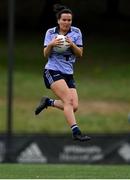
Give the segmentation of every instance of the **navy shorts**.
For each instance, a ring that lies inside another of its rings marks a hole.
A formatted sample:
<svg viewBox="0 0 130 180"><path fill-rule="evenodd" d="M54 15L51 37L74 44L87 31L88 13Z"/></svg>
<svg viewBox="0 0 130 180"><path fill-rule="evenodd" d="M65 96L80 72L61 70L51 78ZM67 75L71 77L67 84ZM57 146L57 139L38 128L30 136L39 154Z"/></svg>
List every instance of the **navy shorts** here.
<svg viewBox="0 0 130 180"><path fill-rule="evenodd" d="M51 84L56 81L62 79L64 79L67 84L69 88L76 88L75 82L72 74L64 74L59 71L49 70L50 69L45 69L43 75L44 81L47 88L50 89Z"/></svg>

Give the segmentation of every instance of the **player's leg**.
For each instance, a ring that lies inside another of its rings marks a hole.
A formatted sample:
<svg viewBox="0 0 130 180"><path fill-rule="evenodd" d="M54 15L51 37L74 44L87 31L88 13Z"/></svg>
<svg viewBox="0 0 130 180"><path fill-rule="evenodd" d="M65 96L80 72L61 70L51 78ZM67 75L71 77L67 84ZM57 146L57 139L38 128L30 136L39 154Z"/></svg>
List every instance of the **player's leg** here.
<svg viewBox="0 0 130 180"><path fill-rule="evenodd" d="M64 103L60 100L54 100L47 97L42 97L40 102L36 108L35 113L37 115L43 110L49 106L55 107L62 110L64 109L63 104ZM50 89L51 84L56 81L62 79L64 79L63 75L64 77L63 73L62 75L59 71L48 70L45 70L44 73L43 78L44 76L44 80L46 87ZM69 81L65 76L66 81L67 84L69 88L71 88L75 87L74 82L74 80L69 78Z"/></svg>
<svg viewBox="0 0 130 180"><path fill-rule="evenodd" d="M72 96L73 102L72 100L73 104L73 111L76 112L78 108L78 98L77 94L76 89L72 88L70 88L70 92ZM53 107L63 110L64 109L63 102L60 100L56 100L58 99L54 100L54 104Z"/></svg>
<svg viewBox="0 0 130 180"><path fill-rule="evenodd" d="M73 110L73 101L71 92L66 83L65 80L61 79L62 80L59 80L55 82L51 85L51 88L55 95L60 98L63 103L64 110L63 108L64 114L69 125L72 126L74 124L76 124L76 122Z"/></svg>
<svg viewBox="0 0 130 180"><path fill-rule="evenodd" d="M73 78L73 75L63 75L67 84L67 86L68 86L72 97L73 111L76 112L78 107L78 97L76 89L75 82ZM59 109L63 110L64 106L63 108L63 102L60 100L55 100L53 105L55 105L53 106Z"/></svg>
<svg viewBox="0 0 130 180"><path fill-rule="evenodd" d="M69 88L72 98L73 103L72 101L73 106L73 110L75 113L78 109L78 97L77 90L74 88Z"/></svg>
<svg viewBox="0 0 130 180"><path fill-rule="evenodd" d="M73 135L73 139L81 141L86 141L90 140L90 137L86 136L87 135L82 135L81 132L76 123L76 120L74 115L74 111L76 111L78 106L78 97L76 89L72 88L68 88L68 87L65 81L64 80L60 80L58 81L57 81L51 86L53 91L61 100L56 100L57 103L59 107L57 108L60 108L64 110L64 114L70 127L71 127ZM37 110L38 113L38 110L42 110L46 107L48 103L56 102L55 101L50 99L46 97L43 97L40 104L36 110Z"/></svg>
<svg viewBox="0 0 130 180"><path fill-rule="evenodd" d="M36 116L38 114L43 110L49 106L52 107L62 110L64 110L63 102L62 101L57 99L53 100L47 97L42 97L40 103L37 107L35 112ZM76 112L78 108L78 104L76 99L78 98L73 98L73 111ZM75 89L74 90L75 92Z"/></svg>
<svg viewBox="0 0 130 180"><path fill-rule="evenodd" d="M64 108L63 103L61 100L57 99L56 100L55 98L53 107L57 108L61 110L65 109Z"/></svg>
<svg viewBox="0 0 130 180"><path fill-rule="evenodd" d="M82 135L82 134L78 126L77 125L74 113L75 110L76 112L78 105L78 97L76 89L72 88L73 89L68 88L68 87L65 81L63 79L58 81L57 81L52 84L51 87L51 88L55 95L56 95L60 98L63 103L64 110L63 108L64 114L68 123L72 130L73 135L73 139L76 140L82 141L86 141L90 140L90 137L86 136L87 135Z"/></svg>
<svg viewBox="0 0 130 180"><path fill-rule="evenodd" d="M72 98L73 110L75 113L77 111L78 107L78 97L77 92L75 88L69 88ZM64 109L63 102L60 100L54 100L54 106L52 106L62 110Z"/></svg>

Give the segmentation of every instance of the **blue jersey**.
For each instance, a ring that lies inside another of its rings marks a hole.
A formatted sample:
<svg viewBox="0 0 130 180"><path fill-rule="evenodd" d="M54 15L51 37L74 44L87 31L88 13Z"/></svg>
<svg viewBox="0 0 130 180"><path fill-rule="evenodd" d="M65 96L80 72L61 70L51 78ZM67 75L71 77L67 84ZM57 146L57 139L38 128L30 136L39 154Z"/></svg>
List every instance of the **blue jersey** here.
<svg viewBox="0 0 130 180"><path fill-rule="evenodd" d="M74 53L72 52L71 48L68 48L65 52L60 54L58 53L53 49L52 50L50 55L49 55L47 64L45 65L45 69L49 69L57 71L60 71L65 74L73 74L73 64L75 63L76 57ZM82 39L82 35L80 29L76 27L71 26L71 27L66 36L70 37L73 43L75 43L78 47L82 47L83 45ZM56 27L48 29L45 35L44 43L44 47L46 47L50 42L55 37L59 34L58 27Z"/></svg>

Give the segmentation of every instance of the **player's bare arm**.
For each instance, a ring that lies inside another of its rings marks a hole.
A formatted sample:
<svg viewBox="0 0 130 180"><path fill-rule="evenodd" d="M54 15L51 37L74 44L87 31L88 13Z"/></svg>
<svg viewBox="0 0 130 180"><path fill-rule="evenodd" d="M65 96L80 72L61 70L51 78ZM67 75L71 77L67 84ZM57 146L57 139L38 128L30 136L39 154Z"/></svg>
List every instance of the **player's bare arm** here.
<svg viewBox="0 0 130 180"><path fill-rule="evenodd" d="M52 39L52 41L47 45L49 46L47 46L43 49L44 57L48 58L51 53L51 52L53 48L54 47L60 45L62 43L61 40L62 39L57 39L56 37Z"/></svg>
<svg viewBox="0 0 130 180"><path fill-rule="evenodd" d="M79 47L74 43L72 41L69 37L66 37L66 41L68 42L70 47L74 53L77 57L82 57L83 52L83 48L81 47Z"/></svg>

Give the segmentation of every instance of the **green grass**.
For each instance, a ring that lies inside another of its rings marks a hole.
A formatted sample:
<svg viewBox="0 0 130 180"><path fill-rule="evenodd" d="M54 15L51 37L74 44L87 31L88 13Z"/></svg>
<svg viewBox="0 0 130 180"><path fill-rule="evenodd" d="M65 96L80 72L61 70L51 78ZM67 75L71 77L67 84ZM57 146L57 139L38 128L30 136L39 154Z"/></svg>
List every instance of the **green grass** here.
<svg viewBox="0 0 130 180"><path fill-rule="evenodd" d="M5 178L10 179L10 178L15 179L128 179L130 178L130 174L129 167L128 165L82 165L65 165L63 164L59 165L53 164L55 165L35 165L15 164L2 164L4 165L0 165L0 178L7 179Z"/></svg>
<svg viewBox="0 0 130 180"><path fill-rule="evenodd" d="M77 120L83 131L99 133L104 132L110 133L117 132L129 132L130 128L127 117L130 110L130 60L129 42L125 41L121 41L117 38L111 39L113 38L96 37L93 40L89 37L87 41L88 47L85 47L83 58L76 63L75 70L75 79L76 79L80 105L79 110L76 114ZM25 38L16 39L15 51L14 78L14 85L13 90L14 94L13 109L13 128L14 132L27 132L25 133L34 132L65 133L70 131L64 118L63 113L57 110L49 109L46 112L42 113L37 117L34 116L34 110L42 95L46 95L55 98L51 92L44 87L42 76L42 68L46 61L42 56L42 46L41 39L29 37ZM6 126L7 98L7 45L2 39L0 42L0 70L1 74L0 79L0 120L0 132L5 132ZM101 105L106 102L105 106Z"/></svg>
<svg viewBox="0 0 130 180"><path fill-rule="evenodd" d="M87 80L84 79L80 82L79 80L77 84L79 92L80 103L79 110L76 114L77 120L81 127L83 131L92 132L100 132L98 133L104 132L108 133L113 132L129 132L130 128L128 122L127 117L129 110L130 103L129 99L130 93L130 86L127 80L127 87L122 85L122 81L107 80L107 81L91 79ZM54 97L51 92L46 89L42 83L42 78L40 75L26 72L24 74L20 72L15 72L14 85L14 94L13 111L14 109L13 115L14 119L13 126L14 132L24 132L28 133L30 132L35 133L42 132L57 133L55 132L63 133L70 132L70 131L65 120L62 112L55 109L49 109L35 118L34 114L34 110L39 100L44 93L50 96ZM4 133L6 126L6 116L7 108L6 95L7 91L6 86L6 79L5 72L3 72L3 78L0 78L3 85L0 90L2 95L0 99L0 105L1 107L0 112L0 116L2 120L0 123L0 131ZM94 108L95 109L89 112L86 104L82 107L82 103L89 103L94 102L98 102L100 107L100 103L104 102L108 103L108 108L105 113L98 111ZM112 113L109 109L112 103L116 103L120 107L114 112L113 110ZM115 89L114 90L114 86L121 87L119 90ZM59 128L57 130L57 124Z"/></svg>

